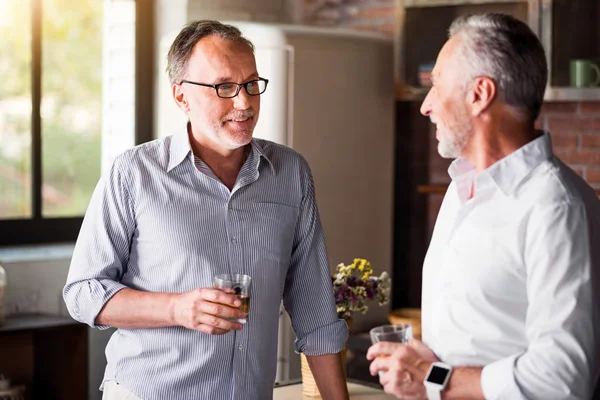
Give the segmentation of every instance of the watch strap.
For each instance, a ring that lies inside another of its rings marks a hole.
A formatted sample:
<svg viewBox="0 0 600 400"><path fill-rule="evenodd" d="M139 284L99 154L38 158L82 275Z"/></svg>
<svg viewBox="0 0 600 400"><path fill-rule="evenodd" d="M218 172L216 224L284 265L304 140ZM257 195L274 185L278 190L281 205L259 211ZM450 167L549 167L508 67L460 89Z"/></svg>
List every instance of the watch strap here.
<svg viewBox="0 0 600 400"><path fill-rule="evenodd" d="M425 385L428 400L441 400L441 387L437 386Z"/></svg>

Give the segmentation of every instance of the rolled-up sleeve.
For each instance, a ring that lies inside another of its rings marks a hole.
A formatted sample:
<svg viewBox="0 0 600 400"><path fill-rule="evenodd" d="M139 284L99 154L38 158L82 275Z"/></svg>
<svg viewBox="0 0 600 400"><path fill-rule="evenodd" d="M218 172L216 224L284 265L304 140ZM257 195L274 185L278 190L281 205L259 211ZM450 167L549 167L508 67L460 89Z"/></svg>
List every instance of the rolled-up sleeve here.
<svg viewBox="0 0 600 400"><path fill-rule="evenodd" d="M323 233L316 203L313 179L310 169L303 159L300 172L304 188L304 192L294 240L293 251L289 269L287 274L284 295L284 305L290 316L296 339L294 347L296 352L311 356L338 353L344 349L348 334L347 326L344 320L337 317L336 308Z"/></svg>
<svg viewBox="0 0 600 400"><path fill-rule="evenodd" d="M598 345L599 325L597 307L599 303L598 294L593 292L592 283L598 279L598 250L592 245L594 238L590 231L597 231L597 225L589 222L584 205L567 203L548 207L539 207L533 213L528 224L525 258L527 269L527 287L529 302L526 324L526 332L529 343L527 351L495 362L484 367L481 378L483 392L487 400L554 399L569 399L588 400L591 396L597 369L595 358L599 349Z"/></svg>
<svg viewBox="0 0 600 400"><path fill-rule="evenodd" d="M108 173L101 178L93 194L78 237L71 262L66 284L63 290L63 297L70 315L76 320L102 330L108 326L96 325L95 321L97 316L109 299L126 286L120 283L128 261L131 240L135 227L134 203L129 191L125 173L122 169L123 159L118 157Z"/></svg>

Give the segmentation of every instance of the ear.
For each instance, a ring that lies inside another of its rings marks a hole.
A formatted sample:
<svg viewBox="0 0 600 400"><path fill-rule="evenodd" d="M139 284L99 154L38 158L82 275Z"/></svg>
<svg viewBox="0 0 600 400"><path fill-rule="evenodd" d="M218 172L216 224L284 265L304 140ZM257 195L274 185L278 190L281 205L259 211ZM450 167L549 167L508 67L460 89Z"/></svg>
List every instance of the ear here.
<svg viewBox="0 0 600 400"><path fill-rule="evenodd" d="M474 79L472 86L472 90L470 91L468 101L471 105L471 112L473 116L478 116L490 107L496 97L497 91L496 84L492 78L483 76Z"/></svg>
<svg viewBox="0 0 600 400"><path fill-rule="evenodd" d="M173 84L172 87L172 94L175 101L178 106L185 112L189 112L189 105L186 99L185 93L184 93L182 85L178 84Z"/></svg>

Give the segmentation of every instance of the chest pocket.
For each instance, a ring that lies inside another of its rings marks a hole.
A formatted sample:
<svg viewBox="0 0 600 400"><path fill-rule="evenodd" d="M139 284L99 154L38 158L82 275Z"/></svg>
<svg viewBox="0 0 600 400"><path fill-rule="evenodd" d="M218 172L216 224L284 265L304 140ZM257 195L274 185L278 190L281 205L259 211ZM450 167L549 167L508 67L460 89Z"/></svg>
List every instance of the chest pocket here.
<svg viewBox="0 0 600 400"><path fill-rule="evenodd" d="M248 237L244 239L249 246L250 251L260 251L259 258L264 257L274 259L280 262L289 262L289 258L293 247L293 241L299 214L299 208L279 203L260 202L247 204L242 208L242 219L247 226L251 227L248 231Z"/></svg>

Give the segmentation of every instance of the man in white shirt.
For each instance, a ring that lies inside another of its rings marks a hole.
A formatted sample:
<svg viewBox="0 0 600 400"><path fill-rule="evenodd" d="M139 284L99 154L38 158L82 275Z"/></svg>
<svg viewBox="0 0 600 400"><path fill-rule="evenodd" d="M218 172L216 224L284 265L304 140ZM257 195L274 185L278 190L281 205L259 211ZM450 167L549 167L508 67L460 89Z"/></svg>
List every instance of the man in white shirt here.
<svg viewBox="0 0 600 400"><path fill-rule="evenodd" d="M548 75L544 51L538 39L524 23L506 15L483 14L458 19L451 25L449 39L441 51L432 74L433 85L420 110L437 126L438 151L442 157L456 158L448 170L452 180L441 207L423 269L422 308L422 342L414 341L407 346L393 343L380 343L370 347L371 374L379 373L384 389L400 398L421 399L591 399L598 376L600 345L600 203L593 190L575 173L553 155L550 134L534 130L534 123L540 112Z"/></svg>

